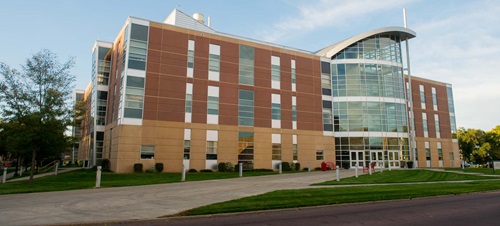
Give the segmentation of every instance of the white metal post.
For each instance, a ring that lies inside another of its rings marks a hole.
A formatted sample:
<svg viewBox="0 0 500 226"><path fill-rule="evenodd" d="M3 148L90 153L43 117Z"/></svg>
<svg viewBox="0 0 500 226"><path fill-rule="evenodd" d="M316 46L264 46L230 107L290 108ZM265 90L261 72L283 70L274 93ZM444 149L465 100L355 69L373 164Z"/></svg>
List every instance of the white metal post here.
<svg viewBox="0 0 500 226"><path fill-rule="evenodd" d="M391 164L389 158L388 160L388 168L390 172L391 170Z"/></svg>
<svg viewBox="0 0 500 226"><path fill-rule="evenodd" d="M279 165L279 174L282 174L282 162L280 162Z"/></svg>
<svg viewBox="0 0 500 226"><path fill-rule="evenodd" d="M239 163L239 177L242 177L243 175L243 170L242 163Z"/></svg>
<svg viewBox="0 0 500 226"><path fill-rule="evenodd" d="M339 181L340 179L339 170L339 166L336 166L336 180Z"/></svg>
<svg viewBox="0 0 500 226"><path fill-rule="evenodd" d="M380 172L383 172L383 168L385 167L384 162L383 160L380 165Z"/></svg>
<svg viewBox="0 0 500 226"><path fill-rule="evenodd" d="M355 166L355 176L357 179L358 175L358 163L356 163Z"/></svg>
<svg viewBox="0 0 500 226"><path fill-rule="evenodd" d="M184 164L182 164L182 168L181 181L185 181L186 177L186 172Z"/></svg>
<svg viewBox="0 0 500 226"><path fill-rule="evenodd" d="M101 181L101 168L102 168L101 166L97 166L96 182L96 183L95 187L98 188L100 187Z"/></svg>
<svg viewBox="0 0 500 226"><path fill-rule="evenodd" d="M369 174L370 175L372 175L372 170L371 163L370 161L368 166Z"/></svg>
<svg viewBox="0 0 500 226"><path fill-rule="evenodd" d="M59 163L59 161L56 162L55 171L55 175L58 175Z"/></svg>
<svg viewBox="0 0 500 226"><path fill-rule="evenodd" d="M2 179L2 183L6 183L7 169L7 167L4 167L4 170Z"/></svg>
<svg viewBox="0 0 500 226"><path fill-rule="evenodd" d="M310 162L308 162L308 172L312 171L311 170Z"/></svg>

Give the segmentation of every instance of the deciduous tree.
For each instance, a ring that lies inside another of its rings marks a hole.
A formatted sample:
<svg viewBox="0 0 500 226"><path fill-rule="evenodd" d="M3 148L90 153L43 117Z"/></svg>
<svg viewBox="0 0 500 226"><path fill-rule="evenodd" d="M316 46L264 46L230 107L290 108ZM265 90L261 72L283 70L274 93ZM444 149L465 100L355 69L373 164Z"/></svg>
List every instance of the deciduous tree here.
<svg viewBox="0 0 500 226"><path fill-rule="evenodd" d="M70 102L70 96L73 90L73 84L75 77L69 73L69 69L74 65L74 61L71 57L67 62L61 64L55 54L48 50L42 50L31 57L27 59L21 70L12 69L4 63L0 63L0 95L3 121L15 124L20 127L12 131L13 140L23 139L17 143L19 145L23 143L28 146L31 151L31 164L30 181L32 181L37 156L49 155L63 151L67 143L64 134L66 126L70 124L70 119L72 110Z"/></svg>

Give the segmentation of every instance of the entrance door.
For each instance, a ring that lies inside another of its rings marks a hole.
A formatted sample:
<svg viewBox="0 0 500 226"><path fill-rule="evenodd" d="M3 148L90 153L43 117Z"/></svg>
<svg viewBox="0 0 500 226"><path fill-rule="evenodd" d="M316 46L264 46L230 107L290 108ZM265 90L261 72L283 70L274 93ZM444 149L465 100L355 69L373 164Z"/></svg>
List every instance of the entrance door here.
<svg viewBox="0 0 500 226"><path fill-rule="evenodd" d="M378 150L376 151L370 151L371 155L371 162L376 162L375 168L376 167L380 168L381 167L384 160L384 154L382 150Z"/></svg>
<svg viewBox="0 0 500 226"><path fill-rule="evenodd" d="M388 151L388 165L389 163L391 167L399 167L400 165L400 160L399 162L400 155L398 151Z"/></svg>
<svg viewBox="0 0 500 226"><path fill-rule="evenodd" d="M351 167L356 167L356 163L358 167L363 167L364 165L364 151L362 150L358 150L360 151L351 151Z"/></svg>

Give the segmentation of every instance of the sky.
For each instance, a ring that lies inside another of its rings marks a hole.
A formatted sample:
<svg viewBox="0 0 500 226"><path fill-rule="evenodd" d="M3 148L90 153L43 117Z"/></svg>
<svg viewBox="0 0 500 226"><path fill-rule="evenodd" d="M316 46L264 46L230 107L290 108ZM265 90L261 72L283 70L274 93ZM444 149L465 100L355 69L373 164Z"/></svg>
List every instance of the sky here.
<svg viewBox="0 0 500 226"><path fill-rule="evenodd" d="M196 0L143 0L139 1L121 0L52 0L48 1L30 0L13 1L0 0L0 61L18 69L29 56L43 49L48 49L58 55L61 63L74 56L76 63L71 71L76 77L76 88L85 89L91 77L91 50L95 40L113 41L129 15L161 23L175 7L189 15L199 12L211 17L212 28L218 31L270 42L313 52L350 37L377 28L391 26L403 26L403 7L407 10L408 28L416 32L417 37L409 41L411 74L415 76L452 84L455 104L455 112L458 127L475 128L488 131L500 124L500 74L498 68L500 64L500 1L494 0L345 0L258 0L254 1L234 0L214 0L208 1Z"/></svg>

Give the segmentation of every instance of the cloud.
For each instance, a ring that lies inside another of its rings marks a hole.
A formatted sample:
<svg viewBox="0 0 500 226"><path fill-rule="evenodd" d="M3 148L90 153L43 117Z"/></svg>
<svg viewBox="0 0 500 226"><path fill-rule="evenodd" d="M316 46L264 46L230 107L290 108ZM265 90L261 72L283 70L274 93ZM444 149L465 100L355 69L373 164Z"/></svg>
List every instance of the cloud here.
<svg viewBox="0 0 500 226"><path fill-rule="evenodd" d="M500 123L498 115L500 107L497 103L500 98L500 75L498 69L500 58L500 16L500 5L487 1L474 1L469 4L458 7L437 19L422 20L412 28L417 32L417 38L411 41L410 46L412 73L417 76L453 84L454 90L454 96L457 125L469 128L477 128L485 130L489 130Z"/></svg>
<svg viewBox="0 0 500 226"><path fill-rule="evenodd" d="M296 7L298 11L296 16L285 18L278 22L272 24L270 28L258 33L259 39L260 39L270 42L274 42L278 40L282 40L288 37L325 27L338 26L346 26L348 21L359 18L361 16L365 17L369 14L401 7L404 4L399 0L380 0L376 1L370 0L345 1L341 0L321 0L314 2L310 1L302 2L304 1L290 2L288 4ZM408 3L409 1L404 2Z"/></svg>

